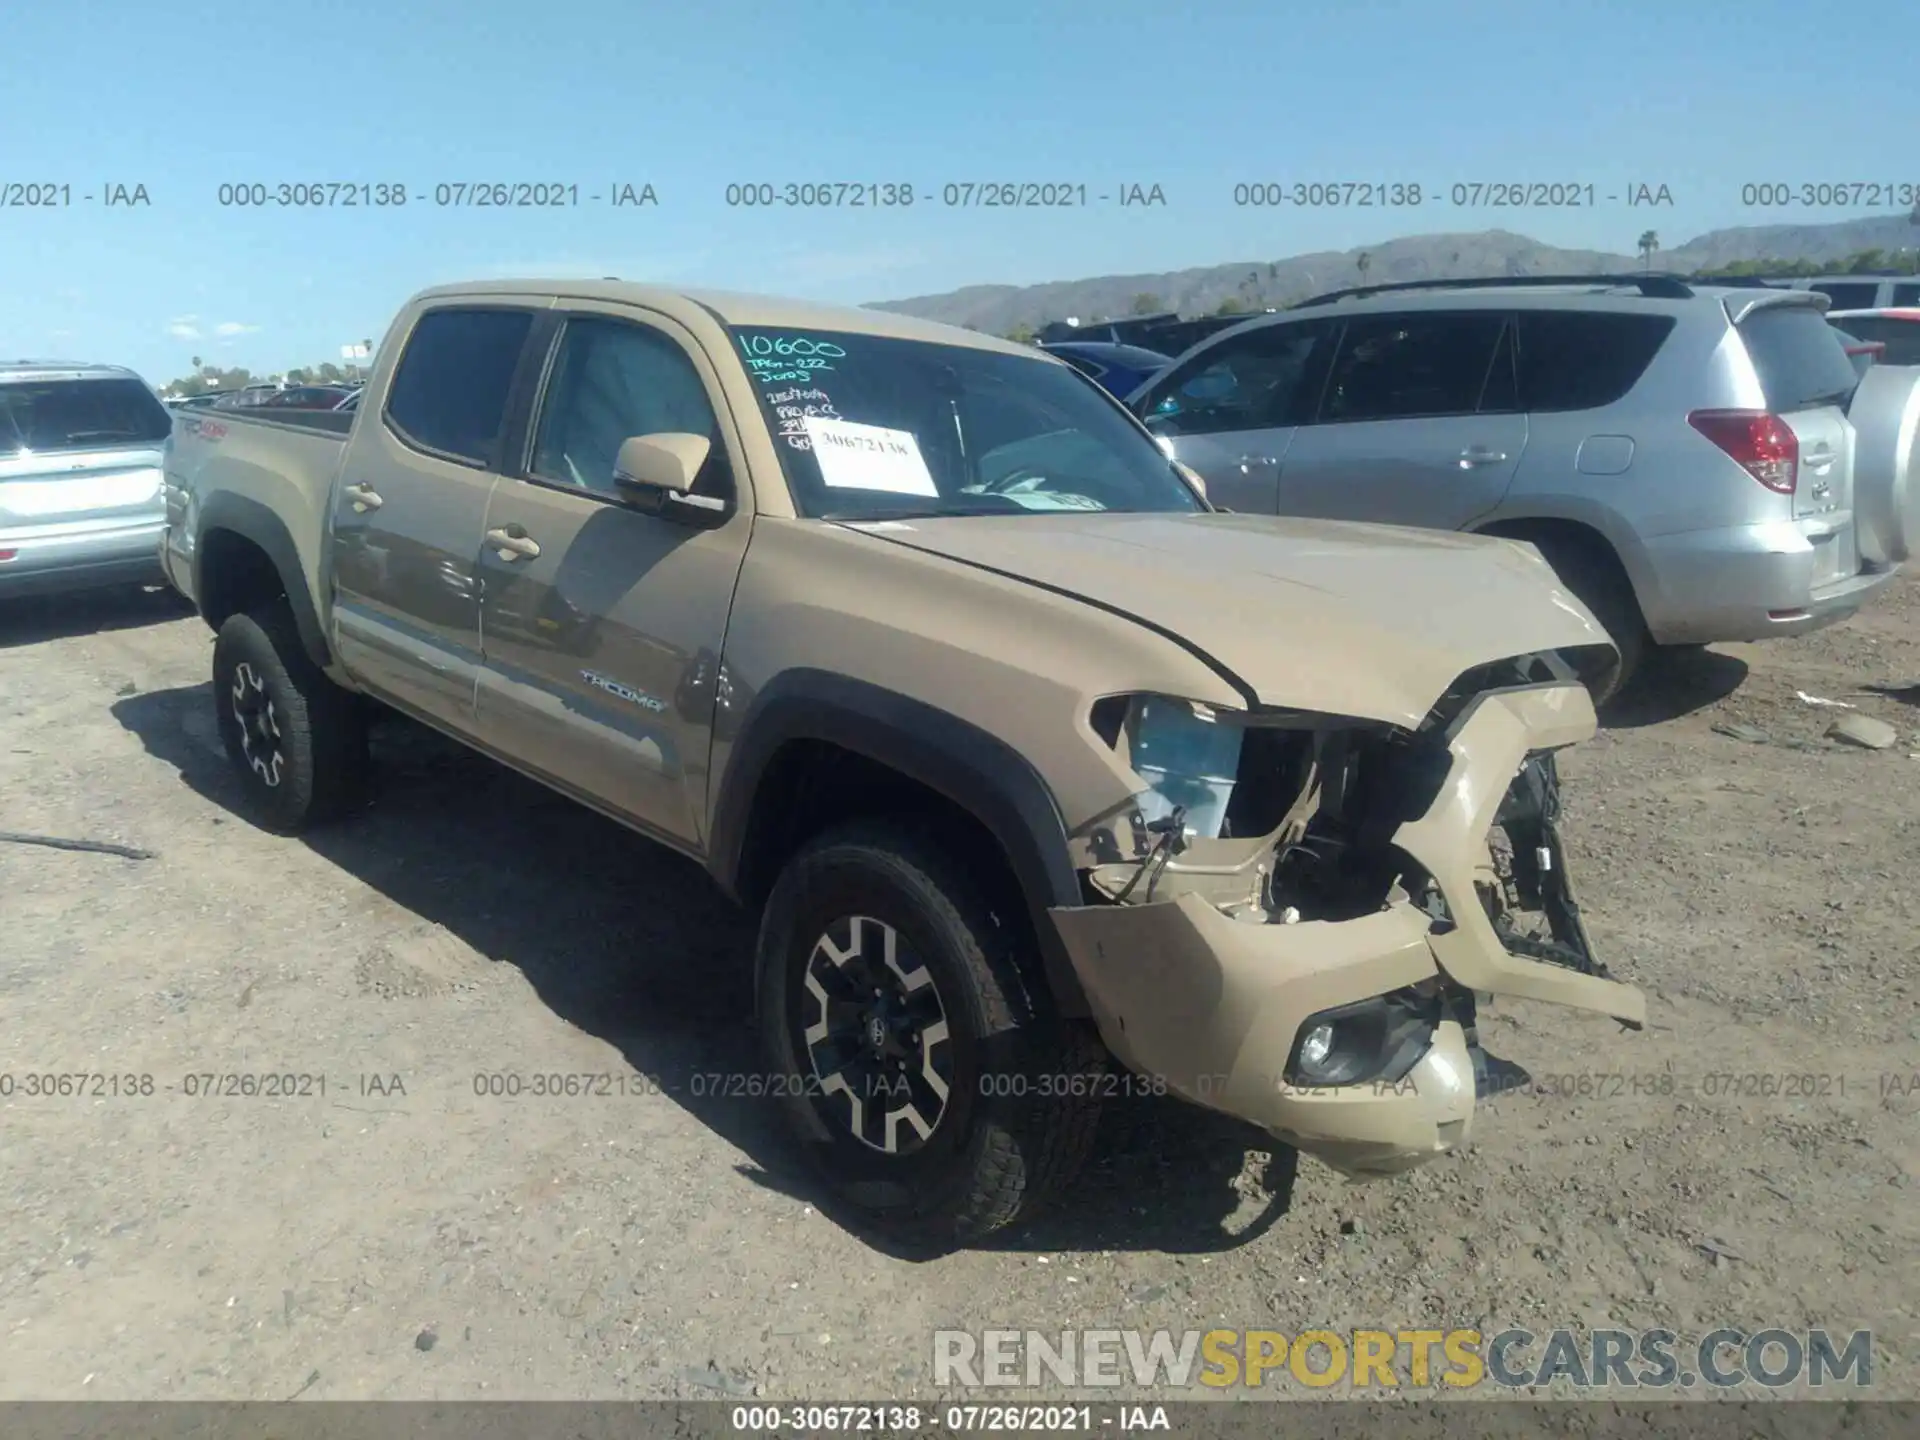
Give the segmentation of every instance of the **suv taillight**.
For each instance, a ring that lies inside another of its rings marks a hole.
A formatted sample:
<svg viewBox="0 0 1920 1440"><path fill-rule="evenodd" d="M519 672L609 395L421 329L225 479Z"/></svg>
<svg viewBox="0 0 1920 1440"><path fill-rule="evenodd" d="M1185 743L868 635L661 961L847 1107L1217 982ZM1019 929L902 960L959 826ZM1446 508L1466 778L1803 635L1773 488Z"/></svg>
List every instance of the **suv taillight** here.
<svg viewBox="0 0 1920 1440"><path fill-rule="evenodd" d="M1688 423L1733 459L1759 483L1780 494L1793 495L1797 484L1798 458L1798 437L1778 416L1766 411L1740 410L1700 410L1689 413Z"/></svg>

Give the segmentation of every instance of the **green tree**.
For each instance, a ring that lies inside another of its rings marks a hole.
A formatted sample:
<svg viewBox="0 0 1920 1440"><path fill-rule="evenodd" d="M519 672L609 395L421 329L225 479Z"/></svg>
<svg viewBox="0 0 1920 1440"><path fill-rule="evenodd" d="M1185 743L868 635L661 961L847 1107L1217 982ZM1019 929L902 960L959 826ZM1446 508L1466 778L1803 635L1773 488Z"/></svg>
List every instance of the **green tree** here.
<svg viewBox="0 0 1920 1440"><path fill-rule="evenodd" d="M1023 322L1012 327L1005 333L1004 338L1015 343L1024 344L1033 344L1037 333L1036 327Z"/></svg>
<svg viewBox="0 0 1920 1440"><path fill-rule="evenodd" d="M1149 293L1139 293L1131 301L1131 314L1138 316L1143 316L1158 313L1165 308L1159 296Z"/></svg>
<svg viewBox="0 0 1920 1440"><path fill-rule="evenodd" d="M1653 256L1661 245L1656 231L1646 230L1640 235L1637 246L1642 258L1643 269L1650 270Z"/></svg>
<svg viewBox="0 0 1920 1440"><path fill-rule="evenodd" d="M1357 271L1363 284L1371 264L1371 254L1363 250L1358 255L1355 262Z"/></svg>

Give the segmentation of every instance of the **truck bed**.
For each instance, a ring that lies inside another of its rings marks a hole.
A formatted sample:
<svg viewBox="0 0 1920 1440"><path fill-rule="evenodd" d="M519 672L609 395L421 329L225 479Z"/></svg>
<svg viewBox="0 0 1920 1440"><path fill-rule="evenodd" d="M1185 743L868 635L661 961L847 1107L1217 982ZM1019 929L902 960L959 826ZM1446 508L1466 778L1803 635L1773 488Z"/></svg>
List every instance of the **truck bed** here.
<svg viewBox="0 0 1920 1440"><path fill-rule="evenodd" d="M212 510L202 517L212 529L234 528L271 554L275 544L290 546L297 558L300 577L311 586L313 577L325 573L322 555L335 482L356 413L288 410L266 413L235 410L178 414L165 447L165 489L168 507L168 552L162 559L176 586L198 603L192 579L194 556L184 547L186 515L201 495L212 496ZM279 537L253 532L260 516L271 516L285 532ZM323 613L317 592L311 596L311 613Z"/></svg>
<svg viewBox="0 0 1920 1440"><path fill-rule="evenodd" d="M213 420L223 424L261 425L270 428L329 433L344 438L350 430L356 412L284 409L244 409L222 410L205 408L186 412L176 412L176 420Z"/></svg>

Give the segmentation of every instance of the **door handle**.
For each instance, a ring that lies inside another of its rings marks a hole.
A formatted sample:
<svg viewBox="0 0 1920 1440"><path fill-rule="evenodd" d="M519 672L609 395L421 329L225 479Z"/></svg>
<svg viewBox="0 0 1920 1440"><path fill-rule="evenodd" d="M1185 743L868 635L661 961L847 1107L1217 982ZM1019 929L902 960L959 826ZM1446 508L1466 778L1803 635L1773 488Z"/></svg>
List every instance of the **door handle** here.
<svg viewBox="0 0 1920 1440"><path fill-rule="evenodd" d="M502 527L487 531L485 539L494 546L500 559L509 563L520 557L532 558L540 555L540 545L524 533L516 534Z"/></svg>
<svg viewBox="0 0 1920 1440"><path fill-rule="evenodd" d="M1508 457L1506 453L1493 451L1477 446L1461 451L1458 461L1460 468L1467 469L1504 462Z"/></svg>
<svg viewBox="0 0 1920 1440"><path fill-rule="evenodd" d="M1265 455L1256 455L1246 454L1239 457L1239 463L1243 473L1248 473L1253 467L1274 467L1279 463L1276 457Z"/></svg>
<svg viewBox="0 0 1920 1440"><path fill-rule="evenodd" d="M373 491L365 483L356 483L345 487L345 492L351 499L356 512L363 513L380 508L384 503L383 498Z"/></svg>

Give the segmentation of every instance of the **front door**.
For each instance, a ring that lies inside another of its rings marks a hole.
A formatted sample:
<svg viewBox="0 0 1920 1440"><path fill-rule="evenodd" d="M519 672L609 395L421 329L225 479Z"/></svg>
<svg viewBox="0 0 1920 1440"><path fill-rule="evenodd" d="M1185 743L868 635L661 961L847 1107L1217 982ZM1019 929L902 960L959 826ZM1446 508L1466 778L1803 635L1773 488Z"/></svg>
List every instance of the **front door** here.
<svg viewBox="0 0 1920 1440"><path fill-rule="evenodd" d="M414 326L392 375L385 413L360 417L333 500L334 639L344 666L377 693L465 735L471 728L480 655L479 607L476 566L511 382L532 326L532 311L513 308L457 307L425 311Z"/></svg>
<svg viewBox="0 0 1920 1440"><path fill-rule="evenodd" d="M483 665L477 703L481 740L580 797L687 850L702 848L715 686L730 604L752 523L751 507L739 502L732 477L738 443L718 417L716 377L693 339L667 319L610 307L575 311L564 318L544 392L536 403L526 455L510 465L487 505L481 560ZM704 528L635 507L613 484L614 460L625 438L667 432L707 434L715 447L693 493L725 500L730 508Z"/></svg>
<svg viewBox="0 0 1920 1440"><path fill-rule="evenodd" d="M1204 477L1212 504L1242 513L1275 514L1279 481L1298 424L1312 416L1338 327L1334 321L1321 319L1266 324L1223 338L1173 367L1138 399L1135 409L1169 454Z"/></svg>
<svg viewBox="0 0 1920 1440"><path fill-rule="evenodd" d="M1463 529L1498 506L1511 484L1529 433L1517 392L1510 327L1504 314L1494 311L1416 312L1354 318L1345 327L1315 423L1300 427L1286 456L1278 484L1278 510L1284 515L1375 522L1439 529Z"/></svg>

